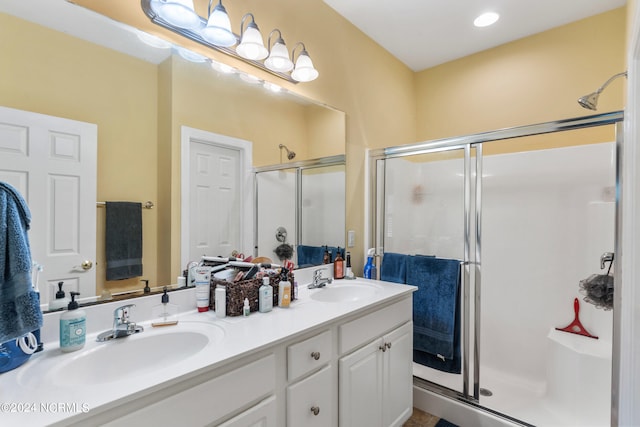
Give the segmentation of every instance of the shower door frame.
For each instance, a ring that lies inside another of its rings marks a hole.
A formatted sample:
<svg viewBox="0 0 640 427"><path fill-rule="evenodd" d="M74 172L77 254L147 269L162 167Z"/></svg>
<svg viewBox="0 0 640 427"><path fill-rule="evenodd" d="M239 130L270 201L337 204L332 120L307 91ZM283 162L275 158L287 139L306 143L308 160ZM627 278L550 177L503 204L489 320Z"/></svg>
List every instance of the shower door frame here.
<svg viewBox="0 0 640 427"><path fill-rule="evenodd" d="M254 214L253 218L254 224L254 234L253 257L259 256L258 239L259 234L258 225L258 204L259 188L257 176L259 173L268 172L290 170L295 170L295 197L294 201L295 207L295 213L294 217L295 223L295 239L293 244L297 246L300 242L303 231L302 216L302 175L303 171L316 168L331 166L346 166L346 155L336 155L321 158L257 167L254 168L252 172L254 181Z"/></svg>
<svg viewBox="0 0 640 427"><path fill-rule="evenodd" d="M463 382L462 392L426 381L419 381L421 385L435 393L459 400L510 419L516 421L507 414L502 414L479 404L480 390L480 324L481 280L482 266L481 262L482 188L482 149L483 143L615 124L616 164L615 178L616 184L614 246L617 259L621 259L620 234L620 201L619 196L621 192L620 167L622 163L623 124L624 114L622 110L607 113L502 129L481 133L441 139L368 151L367 155L368 181L368 233L371 245L379 255L384 252L385 160L421 154L464 149L464 253L462 281L462 369L461 373ZM614 334L612 357L612 390L618 390L619 372L619 342L617 338L620 325L620 303L618 297L614 304ZM471 258L471 149L475 149L475 258ZM470 267L474 266L474 326L473 347L470 346ZM471 347L474 351L473 368L473 394L469 394L470 370L469 354ZM616 396L612 393L611 408L613 418L618 404ZM619 277L619 263L614 263L614 277Z"/></svg>

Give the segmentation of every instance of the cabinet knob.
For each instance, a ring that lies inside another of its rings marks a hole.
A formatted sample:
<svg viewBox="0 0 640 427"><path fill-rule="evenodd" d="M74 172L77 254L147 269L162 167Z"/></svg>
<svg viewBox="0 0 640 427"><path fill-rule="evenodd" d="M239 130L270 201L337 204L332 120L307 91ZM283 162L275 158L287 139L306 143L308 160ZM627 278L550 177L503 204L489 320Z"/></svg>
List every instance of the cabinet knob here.
<svg viewBox="0 0 640 427"><path fill-rule="evenodd" d="M320 356L320 352L313 352L312 351L311 356L314 360L319 360Z"/></svg>
<svg viewBox="0 0 640 427"><path fill-rule="evenodd" d="M382 344L384 345L379 346L379 350L383 350L381 351L386 352L387 347L385 346L387 345Z"/></svg>
<svg viewBox="0 0 640 427"><path fill-rule="evenodd" d="M311 407L310 409L314 416L317 416L319 414L320 410L320 408L316 406Z"/></svg>
<svg viewBox="0 0 640 427"><path fill-rule="evenodd" d="M389 349L391 348L392 344L393 343L389 342L384 345Z"/></svg>

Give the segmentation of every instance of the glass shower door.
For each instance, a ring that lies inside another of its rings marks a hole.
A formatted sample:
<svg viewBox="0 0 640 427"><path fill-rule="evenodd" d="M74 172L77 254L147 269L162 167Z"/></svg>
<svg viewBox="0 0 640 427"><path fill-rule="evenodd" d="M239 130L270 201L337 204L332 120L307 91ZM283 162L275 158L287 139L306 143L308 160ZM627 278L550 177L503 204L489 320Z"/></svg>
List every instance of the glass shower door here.
<svg viewBox="0 0 640 427"><path fill-rule="evenodd" d="M382 243L383 254L395 253L414 256L421 255L459 261L463 271L457 303L450 307L455 313L460 331L455 343L461 351L460 369L453 373L441 371L426 363L414 351L414 376L418 377L459 393L467 393L468 354L466 348L468 330L462 326L466 321L462 313L468 302L465 298L470 280L469 262L472 251L470 239L472 220L470 213L473 207L472 170L475 160L475 150L469 147L444 150L386 159L383 166L379 165L378 192L378 200L383 200L378 217L385 220L378 222L378 241ZM416 312L414 307L414 324L419 323Z"/></svg>

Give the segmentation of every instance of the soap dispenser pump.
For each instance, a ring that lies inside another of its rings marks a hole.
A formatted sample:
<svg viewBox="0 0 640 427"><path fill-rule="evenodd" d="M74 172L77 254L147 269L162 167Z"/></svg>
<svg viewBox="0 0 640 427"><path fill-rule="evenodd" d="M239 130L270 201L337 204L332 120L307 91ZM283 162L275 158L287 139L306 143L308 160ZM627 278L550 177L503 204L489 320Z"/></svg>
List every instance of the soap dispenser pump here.
<svg viewBox="0 0 640 427"><path fill-rule="evenodd" d="M167 287L164 287L164 292L161 298L161 304L154 306L152 310L152 317L157 320L152 322L152 327L156 327L169 326L178 324L178 307L174 304L169 303L169 296L167 292Z"/></svg>
<svg viewBox="0 0 640 427"><path fill-rule="evenodd" d="M53 311L65 308L68 306L70 300L66 297L65 293L62 288L64 283L65 282L61 281L57 283L58 289L55 295L55 299L49 304L49 310Z"/></svg>
<svg viewBox="0 0 640 427"><path fill-rule="evenodd" d="M68 310L60 316L60 349L64 352L70 352L78 350L84 347L86 338L86 314L84 310L78 310L78 304L75 300L75 296L80 295L80 292L70 292L71 300L68 305Z"/></svg>

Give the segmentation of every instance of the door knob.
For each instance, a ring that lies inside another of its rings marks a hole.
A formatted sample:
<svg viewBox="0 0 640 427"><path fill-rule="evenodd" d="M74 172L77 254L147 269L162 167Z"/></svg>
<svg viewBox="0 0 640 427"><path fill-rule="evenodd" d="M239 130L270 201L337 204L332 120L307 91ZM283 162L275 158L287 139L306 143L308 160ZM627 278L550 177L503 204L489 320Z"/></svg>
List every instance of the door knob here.
<svg viewBox="0 0 640 427"><path fill-rule="evenodd" d="M310 409L314 416L317 416L319 414L320 410L321 409L317 406L314 406L310 408Z"/></svg>
<svg viewBox="0 0 640 427"><path fill-rule="evenodd" d="M81 268L86 271L91 269L93 265L92 261L88 260L82 261Z"/></svg>

